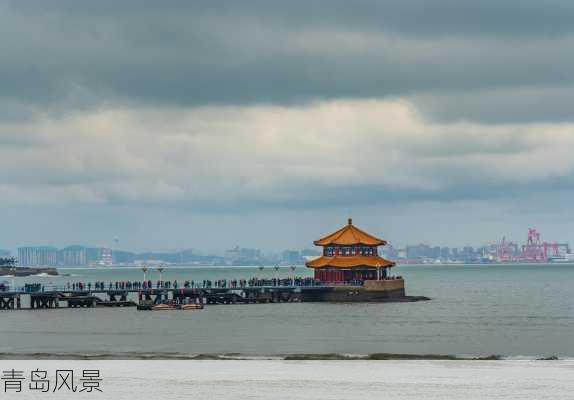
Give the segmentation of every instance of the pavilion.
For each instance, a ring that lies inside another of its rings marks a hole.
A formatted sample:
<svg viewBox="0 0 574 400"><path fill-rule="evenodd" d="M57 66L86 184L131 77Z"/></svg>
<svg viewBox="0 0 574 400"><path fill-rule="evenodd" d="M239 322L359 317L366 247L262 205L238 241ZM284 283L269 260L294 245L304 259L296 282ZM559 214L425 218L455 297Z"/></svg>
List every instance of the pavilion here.
<svg viewBox="0 0 574 400"><path fill-rule="evenodd" d="M346 226L314 242L315 246L323 246L322 256L307 262L306 266L314 269L315 279L327 283L347 283L385 280L389 275L389 269L396 264L378 255L378 246L385 246L388 242L371 235L354 226L350 217Z"/></svg>

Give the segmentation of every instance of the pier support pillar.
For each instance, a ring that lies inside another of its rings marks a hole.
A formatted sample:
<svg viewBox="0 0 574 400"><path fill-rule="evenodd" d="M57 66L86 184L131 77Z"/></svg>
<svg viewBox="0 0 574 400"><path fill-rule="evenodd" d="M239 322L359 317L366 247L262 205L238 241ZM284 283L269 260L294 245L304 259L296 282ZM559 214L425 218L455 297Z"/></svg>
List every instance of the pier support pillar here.
<svg viewBox="0 0 574 400"><path fill-rule="evenodd" d="M59 307L59 301L58 294L54 293L49 293L45 294L43 293L41 294L35 294L30 296L30 308L35 309L46 309L55 308Z"/></svg>
<svg viewBox="0 0 574 400"><path fill-rule="evenodd" d="M3 310L14 309L14 297L13 295L3 296L0 296L0 309Z"/></svg>

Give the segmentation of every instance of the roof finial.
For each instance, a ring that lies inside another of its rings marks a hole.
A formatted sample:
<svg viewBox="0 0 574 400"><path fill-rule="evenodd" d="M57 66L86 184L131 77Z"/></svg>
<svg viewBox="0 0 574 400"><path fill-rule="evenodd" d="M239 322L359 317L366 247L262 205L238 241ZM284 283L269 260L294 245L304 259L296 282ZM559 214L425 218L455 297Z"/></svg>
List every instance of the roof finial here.
<svg viewBox="0 0 574 400"><path fill-rule="evenodd" d="M352 225L352 218L349 217L348 220L348 225Z"/></svg>

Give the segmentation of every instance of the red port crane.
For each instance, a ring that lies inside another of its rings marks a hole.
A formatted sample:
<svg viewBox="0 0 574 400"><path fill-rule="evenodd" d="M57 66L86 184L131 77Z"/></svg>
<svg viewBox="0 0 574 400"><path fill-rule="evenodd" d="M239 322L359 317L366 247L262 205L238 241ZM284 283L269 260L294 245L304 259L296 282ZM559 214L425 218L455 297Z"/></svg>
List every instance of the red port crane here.
<svg viewBox="0 0 574 400"><path fill-rule="evenodd" d="M550 242L542 241L540 233L535 229L529 227L527 241L522 247L522 253L519 260L526 262L547 262L550 257L561 257L560 247L563 247L569 253L568 244L561 244L554 242Z"/></svg>

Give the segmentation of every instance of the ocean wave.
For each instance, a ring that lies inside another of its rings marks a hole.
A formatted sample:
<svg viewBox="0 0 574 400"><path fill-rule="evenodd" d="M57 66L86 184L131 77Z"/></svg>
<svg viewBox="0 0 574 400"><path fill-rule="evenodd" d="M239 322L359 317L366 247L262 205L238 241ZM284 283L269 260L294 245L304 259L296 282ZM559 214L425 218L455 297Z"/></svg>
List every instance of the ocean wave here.
<svg viewBox="0 0 574 400"><path fill-rule="evenodd" d="M11 352L0 352L0 360L108 360L274 360L297 361L351 361L355 360L378 361L420 361L424 360L447 361L507 361L514 360L537 361L567 361L574 360L572 356L560 357L556 355L532 357L521 356L479 355L471 356L436 354L412 354L390 353L354 354L336 353L302 353L280 354L255 354L233 353L193 353L171 352L124 352L120 353L104 352L33 352L29 353Z"/></svg>

